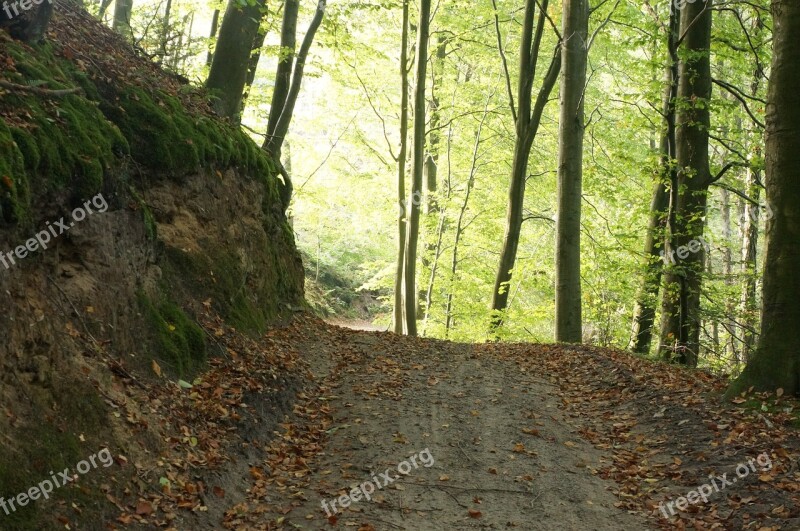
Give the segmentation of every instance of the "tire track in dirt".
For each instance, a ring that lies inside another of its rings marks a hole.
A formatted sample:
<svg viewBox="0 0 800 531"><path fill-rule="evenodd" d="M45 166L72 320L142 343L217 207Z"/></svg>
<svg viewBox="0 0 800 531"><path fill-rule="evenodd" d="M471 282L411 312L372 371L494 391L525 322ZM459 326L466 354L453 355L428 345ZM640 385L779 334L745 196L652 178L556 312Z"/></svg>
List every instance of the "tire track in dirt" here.
<svg viewBox="0 0 800 531"><path fill-rule="evenodd" d="M332 331L334 371L322 383L332 391L323 401L331 408L332 422L324 448L309 465L312 473L302 478L303 489L284 489L269 493L260 512L273 517L279 528L330 529L332 523L344 528L429 530L514 528L529 530L634 530L649 529L645 519L614 508L615 496L607 489L612 483L596 477L595 472L609 457L582 440L559 411L552 385L519 369L516 363L477 355L474 346L372 333ZM396 466L427 448L435 461L431 467L419 466L371 495L371 501L361 499L335 515L321 507L361 484L380 477L389 468L391 476L398 475ZM279 507L292 507L286 515L274 511Z"/></svg>

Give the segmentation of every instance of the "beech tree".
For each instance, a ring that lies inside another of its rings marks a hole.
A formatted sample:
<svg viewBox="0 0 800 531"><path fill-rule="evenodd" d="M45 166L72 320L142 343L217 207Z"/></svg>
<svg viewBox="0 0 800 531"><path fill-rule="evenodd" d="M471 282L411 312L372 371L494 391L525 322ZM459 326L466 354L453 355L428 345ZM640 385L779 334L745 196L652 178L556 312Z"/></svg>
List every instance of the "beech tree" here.
<svg viewBox="0 0 800 531"><path fill-rule="evenodd" d="M664 68L663 91L661 107L661 126L659 146L659 171L656 175L653 185L653 193L650 205L649 220L643 253L645 260L644 272L634 307L632 340L631 349L638 353L647 353L650 349L656 314L656 305L662 277L663 261L660 254L663 250L669 200L669 187L676 179L674 160L676 155L675 124L675 100L677 96L678 65L677 46L679 19L679 12L674 2L670 2L668 22L662 24L654 10L652 12L665 38L667 54L666 64Z"/></svg>
<svg viewBox="0 0 800 531"><path fill-rule="evenodd" d="M521 230L524 219L523 211L530 153L540 125L543 112L559 76L562 57L559 44L553 55L534 104L532 98L532 91L540 55L540 48L547 18L548 0L542 0L537 23L535 14L537 4L536 0L527 0L524 14L522 36L520 47L519 76L516 106L511 91L511 79L507 68L505 72L512 114L515 122L515 143L508 197L506 228L494 285L490 335L503 323L503 313L508 306L509 286L516 261ZM497 15L495 13L498 47L505 63Z"/></svg>
<svg viewBox="0 0 800 531"><path fill-rule="evenodd" d="M304 72L305 64L316 34L324 17L326 6L326 0L319 0L314 14L295 60L292 56L288 57L291 75L291 82L284 98L273 98L273 104L270 109L268 129L262 149L270 153L277 164L284 181L281 190L281 197L284 210L288 208L293 190L293 185L290 175L281 162L281 152L293 115L296 102L301 88ZM297 13L287 12L290 4L297 0L288 0L285 7L281 43L294 42L288 34L293 33L296 28L296 21ZM285 72L285 68L279 61L278 70L279 75ZM286 21L287 17L294 18L294 22Z"/></svg>
<svg viewBox="0 0 800 531"><path fill-rule="evenodd" d="M786 394L800 395L800 276L796 273L800 260L800 129L800 48L797 44L797 36L800 32L800 3L793 0L772 0L771 8L774 22L773 53L766 111L766 188L774 216L768 221L763 291L761 332L753 358L739 377L729 388L728 395L733 396L752 387L758 391L775 391L781 388Z"/></svg>
<svg viewBox="0 0 800 531"><path fill-rule="evenodd" d="M206 84L207 88L213 91L215 111L222 116L239 120L244 89L247 81L252 50L259 34L259 29L266 7L266 0L257 0L243 5L237 0L230 0L220 27L216 48L212 57L211 66Z"/></svg>
<svg viewBox="0 0 800 531"><path fill-rule="evenodd" d="M397 190L398 212L397 227L398 241L394 283L394 333L401 334L405 331L404 306L403 298L404 294L403 284L405 263L405 250L407 229L406 206L406 174L408 146L409 98L409 74L408 57L409 35L409 0L403 0L402 7L400 66L401 101L400 106L400 145L397 160Z"/></svg>
<svg viewBox="0 0 800 531"><path fill-rule="evenodd" d="M680 53L676 115L676 146L677 174L670 186L670 209L667 240L664 252L668 260L676 262L665 269L663 293L660 352L663 357L690 366L697 366L700 346L700 296L705 251L700 239L703 235L709 185L713 182L710 171L708 154L710 117L709 104L712 86L710 52L712 20L712 0L684 5L681 10L680 27Z"/></svg>
<svg viewBox="0 0 800 531"><path fill-rule="evenodd" d="M580 257L584 116L584 93L589 43L588 32L589 0L563 0L563 39L561 44L562 62L560 97L559 157L558 174L558 212L556 242L556 258L555 341L580 343L582 339Z"/></svg>
<svg viewBox="0 0 800 531"><path fill-rule="evenodd" d="M411 336L417 336L417 297L416 268L421 204L423 195L423 178L425 163L426 119L426 86L430 24L431 0L420 0L420 8L417 45L416 77L415 83L412 170L412 182L405 208L409 211L404 257L404 313L406 333Z"/></svg>

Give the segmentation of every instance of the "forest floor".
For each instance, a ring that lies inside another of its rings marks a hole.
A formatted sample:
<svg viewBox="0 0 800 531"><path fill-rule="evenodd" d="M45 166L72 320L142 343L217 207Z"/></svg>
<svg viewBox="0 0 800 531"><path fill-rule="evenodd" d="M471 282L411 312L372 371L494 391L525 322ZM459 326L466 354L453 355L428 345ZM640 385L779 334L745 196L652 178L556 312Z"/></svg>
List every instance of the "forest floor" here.
<svg viewBox="0 0 800 531"><path fill-rule="evenodd" d="M717 529L800 530L800 447L792 401L763 397L764 409L723 402L724 379L647 360L623 352L584 346L524 344L464 344L348 329L300 315L291 325L269 332L265 349L272 356L302 359L304 376L294 387L287 417L243 432L241 458L226 450L227 463L204 481L209 491L202 511L182 512L179 500L173 514L164 495L150 497L175 529L261 529L454 530L479 529L566 530ZM140 505L122 520L145 523L153 508ZM238 411L259 409L251 395ZM238 373L252 379L254 370L241 368ZM217 392L208 399L218 407ZM193 408L206 399L195 396Z"/></svg>

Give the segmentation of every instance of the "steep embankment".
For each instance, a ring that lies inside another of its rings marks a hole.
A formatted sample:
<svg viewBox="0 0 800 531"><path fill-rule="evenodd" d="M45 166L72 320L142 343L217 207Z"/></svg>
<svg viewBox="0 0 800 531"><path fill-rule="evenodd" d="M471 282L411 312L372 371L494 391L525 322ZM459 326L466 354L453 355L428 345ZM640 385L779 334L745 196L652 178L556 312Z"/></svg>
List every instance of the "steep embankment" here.
<svg viewBox="0 0 800 531"><path fill-rule="evenodd" d="M163 415L154 389L177 389L177 378L191 381L207 364L227 352L212 330L228 330L232 342L241 341L240 332L258 332L303 303L303 269L278 195L279 182L271 160L239 130L214 118L201 94L137 56L125 42L70 3L59 2L46 42L32 47L20 44L0 30L0 297L3 309L0 315L0 486L0 497L12 500L60 470L71 468L108 447L116 462L106 471L78 470L79 481L35 501L22 497L16 507L0 506L0 529L100 528L100 520L116 518L123 503L137 503L128 481L138 476L141 490L159 489L159 455L168 460L183 437L178 420ZM294 371L294 362L263 359L264 377L275 383L270 389L253 382L255 392L278 396L285 387L282 373ZM203 451L192 433L185 446L200 456Z"/></svg>

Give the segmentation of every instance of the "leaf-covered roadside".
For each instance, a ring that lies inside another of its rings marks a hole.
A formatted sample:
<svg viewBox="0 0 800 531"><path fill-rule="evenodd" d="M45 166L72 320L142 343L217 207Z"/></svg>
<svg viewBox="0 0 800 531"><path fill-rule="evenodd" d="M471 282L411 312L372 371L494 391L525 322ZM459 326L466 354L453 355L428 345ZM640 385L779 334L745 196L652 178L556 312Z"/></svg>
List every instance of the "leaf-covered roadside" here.
<svg viewBox="0 0 800 531"><path fill-rule="evenodd" d="M760 395L734 400L735 404L728 404L720 397L728 382L723 378L650 361L619 351L581 346L511 345L489 345L482 347L485 352L516 360L521 369L540 371L559 387L564 409L580 425L583 437L597 447L610 450L615 458L596 473L616 481L619 508L649 513L665 529L756 529L761 530L796 529L800 522L800 473L796 464L800 449L797 434L797 402L783 397ZM715 494L705 503L691 504L686 512L679 512L668 521L660 513L659 504L673 500L710 481L709 477L724 474L734 478L737 465L764 452L771 456L772 470L756 473Z"/></svg>
<svg viewBox="0 0 800 531"><path fill-rule="evenodd" d="M468 345L346 330L303 316L258 340L247 339L207 314L201 321L210 338L224 354L212 360L210 371L183 387L172 381L139 386L127 380L131 397L145 392L169 447L150 468L135 462L139 476L126 499L113 499L121 511L116 525L183 529L193 520L233 529L285 529L298 525L311 529L354 526L364 531L398 525L383 515L398 516L391 497L438 492L455 503L449 515L429 509L402 508L399 515L460 518L465 529L487 524L500 508L493 496L527 499L538 489L553 490L551 474L561 475L568 488L583 489L581 496L600 496L594 480L606 480L617 509L664 529L795 529L800 521L800 475L795 464L800 448L794 423L795 404L784 397L760 397L765 403L727 404L720 397L725 381L705 373L652 362L621 352L589 347L525 344ZM480 448L496 444L503 449L493 461L461 478L452 460L446 464L443 442L431 447L447 468L403 479L372 501L328 518L319 507L320 499L335 499L353 481L363 481L375 458L388 462L412 451L411 445L426 444L425 432L387 431L404 415L412 420L435 408L442 433L465 439L451 451L466 464L481 459ZM667 521L658 506L685 495L719 474L734 477L737 465L766 452L773 466L734 483ZM484 430L490 402L529 421L503 420L513 424L512 439L500 441ZM504 383L505 389L484 383L491 399L471 399L482 376ZM543 396L525 383L547 381L550 396ZM486 374L463 373L465 363L484 364ZM602 458L593 461L584 451L591 444ZM547 448L556 448L560 461L547 461ZM566 498L564 510L579 509L579 503ZM524 526L525 513L517 513L514 526ZM466 434L476 426L484 442ZM365 411L383 411L384 415L366 416ZM132 427L143 420L127 416ZM452 397L443 411L442 396Z"/></svg>

